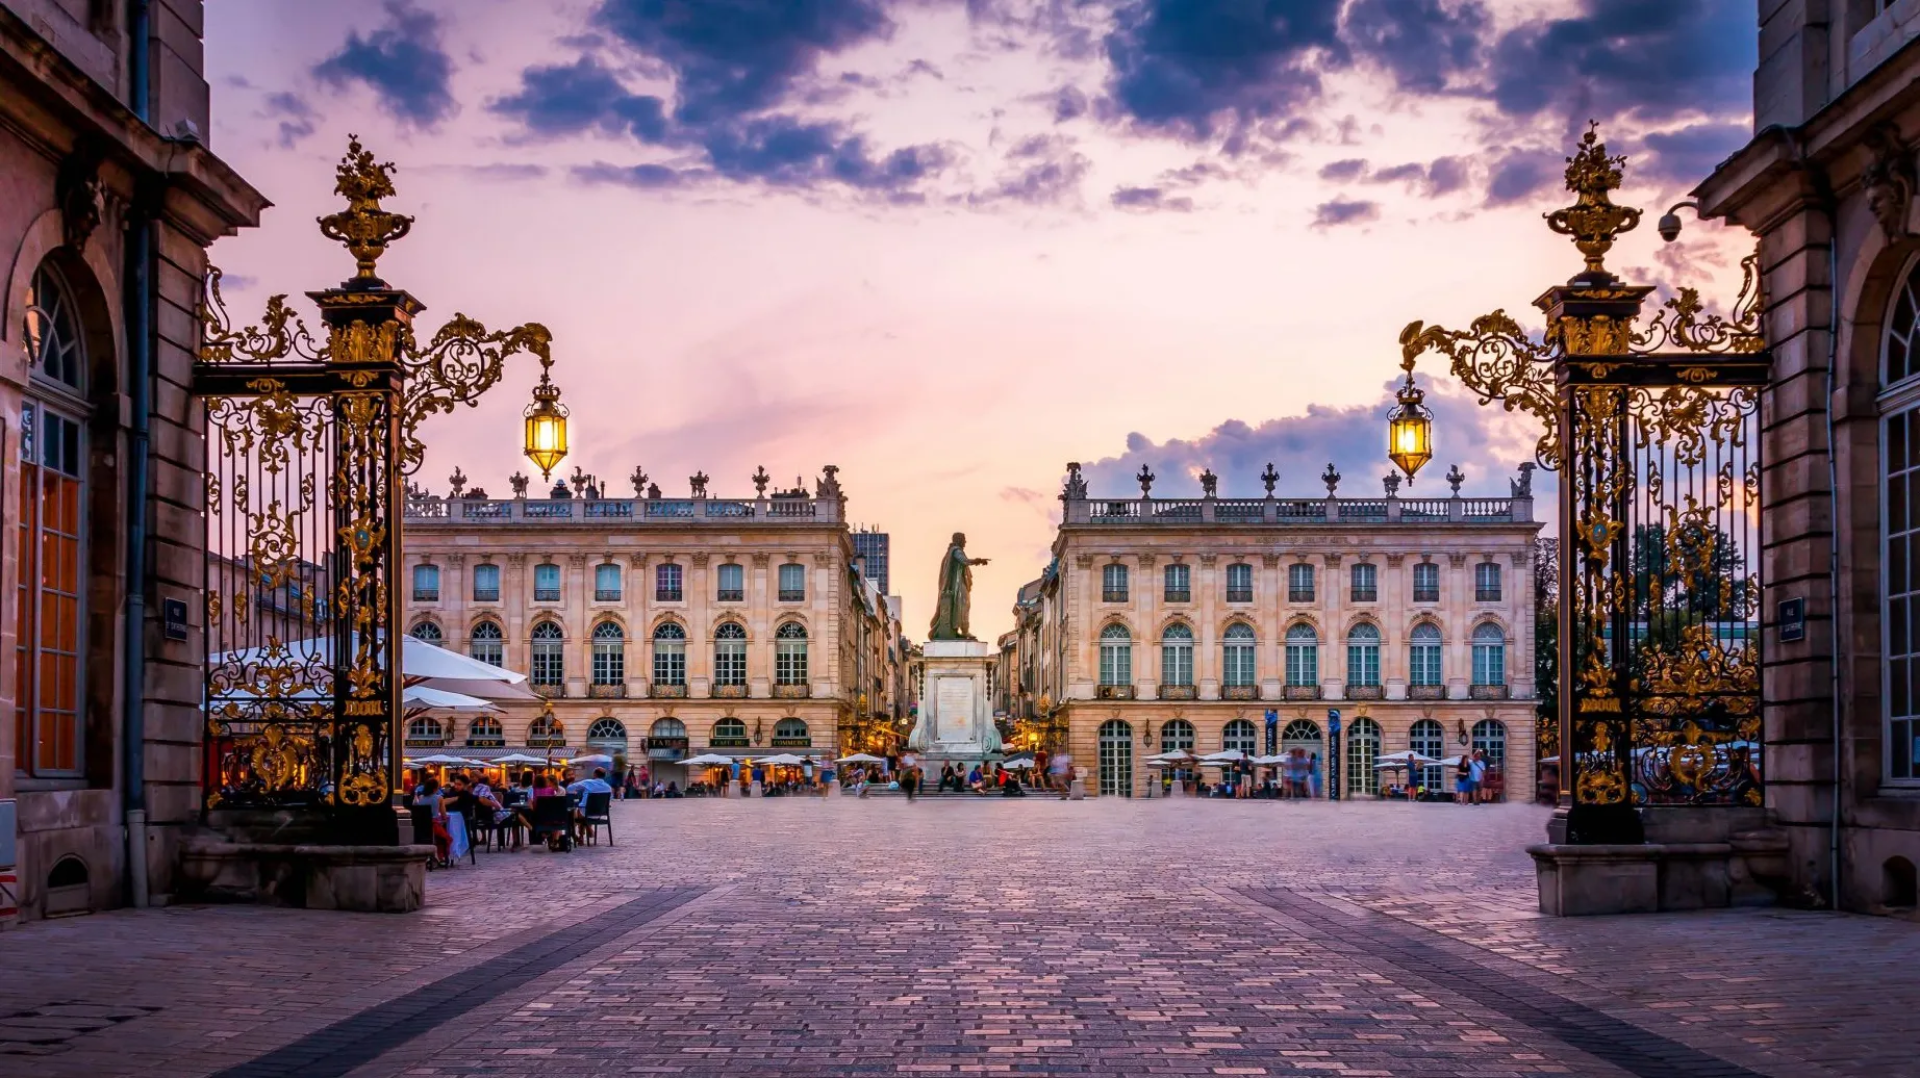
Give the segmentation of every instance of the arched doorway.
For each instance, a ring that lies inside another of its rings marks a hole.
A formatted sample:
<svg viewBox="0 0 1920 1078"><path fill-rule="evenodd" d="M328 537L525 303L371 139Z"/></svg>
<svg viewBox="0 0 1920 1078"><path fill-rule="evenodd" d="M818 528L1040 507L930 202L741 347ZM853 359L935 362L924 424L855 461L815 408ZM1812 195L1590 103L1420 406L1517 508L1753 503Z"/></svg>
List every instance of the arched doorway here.
<svg viewBox="0 0 1920 1078"><path fill-rule="evenodd" d="M1380 752L1381 740L1381 729L1371 718L1361 717L1354 720L1347 732L1345 785L1348 792L1359 795L1377 795L1379 791L1379 777L1375 767Z"/></svg>
<svg viewBox="0 0 1920 1078"><path fill-rule="evenodd" d="M1292 758L1304 757L1308 762L1307 776L1310 789L1319 789L1323 776L1324 752L1320 728L1315 722L1305 719L1294 719L1282 729L1279 748L1282 755ZM1296 766L1290 763L1289 768Z"/></svg>
<svg viewBox="0 0 1920 1078"><path fill-rule="evenodd" d="M1112 719L1104 723L1098 730L1098 793L1103 796L1112 795L1124 797L1132 797L1133 745L1133 732L1130 724L1120 719Z"/></svg>
<svg viewBox="0 0 1920 1078"><path fill-rule="evenodd" d="M1159 752L1166 753L1178 750L1192 752L1196 742L1196 732L1192 723L1184 719L1171 719L1161 725ZM1172 781L1184 782L1192 775L1189 767L1164 769ZM1153 781L1150 773L1149 780Z"/></svg>

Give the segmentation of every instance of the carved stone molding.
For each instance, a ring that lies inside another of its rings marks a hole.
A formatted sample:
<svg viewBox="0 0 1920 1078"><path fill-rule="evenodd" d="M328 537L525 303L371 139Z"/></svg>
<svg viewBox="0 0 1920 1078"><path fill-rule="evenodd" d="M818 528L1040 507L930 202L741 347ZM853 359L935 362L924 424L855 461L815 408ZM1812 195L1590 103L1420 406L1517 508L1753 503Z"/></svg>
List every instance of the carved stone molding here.
<svg viewBox="0 0 1920 1078"><path fill-rule="evenodd" d="M755 553L751 555L754 566L762 568L768 566L770 559L770 555L766 553Z"/></svg>
<svg viewBox="0 0 1920 1078"><path fill-rule="evenodd" d="M1405 558L1405 554L1391 553L1385 556L1387 564L1389 568L1399 568L1403 565Z"/></svg>
<svg viewBox="0 0 1920 1078"><path fill-rule="evenodd" d="M525 567L527 555L523 553L510 553L508 556L508 564L510 568L518 570Z"/></svg>
<svg viewBox="0 0 1920 1078"><path fill-rule="evenodd" d="M644 568L647 564L649 556L644 553L637 552L629 554L628 560L631 567L638 569Z"/></svg>
<svg viewBox="0 0 1920 1078"><path fill-rule="evenodd" d="M450 568L457 569L461 569L465 567L466 555L462 553L451 553L446 556L446 561Z"/></svg>
<svg viewBox="0 0 1920 1078"><path fill-rule="evenodd" d="M1329 567L1338 567L1342 562L1344 555L1337 552L1329 552L1322 555L1325 564Z"/></svg>
<svg viewBox="0 0 1920 1078"><path fill-rule="evenodd" d="M1142 568L1149 569L1155 566L1158 560L1156 555L1149 553L1144 553L1137 556L1138 563ZM1114 560L1119 560L1117 555Z"/></svg>
<svg viewBox="0 0 1920 1078"><path fill-rule="evenodd" d="M690 560L693 566L697 568L704 568L708 565L710 554L703 552L698 552L690 555Z"/></svg>
<svg viewBox="0 0 1920 1078"><path fill-rule="evenodd" d="M1464 567L1467 561L1467 555L1462 553L1455 553L1451 552L1447 555L1450 565L1454 568L1459 568Z"/></svg>
<svg viewBox="0 0 1920 1078"><path fill-rule="evenodd" d="M108 205L108 195L98 173L104 154L103 145L96 139L83 136L60 164L56 174L55 195L62 216L64 244L78 251L83 250L88 240L104 219Z"/></svg>
<svg viewBox="0 0 1920 1078"><path fill-rule="evenodd" d="M583 568L586 563L586 555L582 554L572 554L568 555L568 565L576 569Z"/></svg>
<svg viewBox="0 0 1920 1078"><path fill-rule="evenodd" d="M1864 139L1871 156L1861 175L1869 209L1889 241L1898 241L1910 233L1909 216L1916 184L1912 151L1900 143L1898 128L1891 124L1883 124L1870 130Z"/></svg>
<svg viewBox="0 0 1920 1078"><path fill-rule="evenodd" d="M1281 559L1280 555L1276 553L1265 553L1261 555L1264 567L1271 569L1278 567Z"/></svg>
<svg viewBox="0 0 1920 1078"><path fill-rule="evenodd" d="M1523 550L1510 553L1510 562L1514 567L1519 568L1527 566L1531 560L1531 553Z"/></svg>
<svg viewBox="0 0 1920 1078"><path fill-rule="evenodd" d="M1076 554L1074 559L1076 567L1082 569L1090 569L1093 563L1093 555L1084 554Z"/></svg>
<svg viewBox="0 0 1920 1078"><path fill-rule="evenodd" d="M813 561L817 566L828 567L835 563L835 557L832 552L822 551L813 553Z"/></svg>
<svg viewBox="0 0 1920 1078"><path fill-rule="evenodd" d="M1201 554L1198 559L1200 565L1204 568L1211 568L1215 567L1218 561L1218 555L1214 554Z"/></svg>

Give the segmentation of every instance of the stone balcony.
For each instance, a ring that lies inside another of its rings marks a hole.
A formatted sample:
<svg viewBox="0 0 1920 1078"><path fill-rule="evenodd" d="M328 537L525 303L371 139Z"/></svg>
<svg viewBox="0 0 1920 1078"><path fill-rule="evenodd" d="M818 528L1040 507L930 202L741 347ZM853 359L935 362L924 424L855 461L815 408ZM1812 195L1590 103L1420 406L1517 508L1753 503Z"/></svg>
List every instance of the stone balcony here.
<svg viewBox="0 0 1920 1078"><path fill-rule="evenodd" d="M561 495L505 498L476 497L469 494L447 497L414 490L406 498L405 519L409 526L444 524L479 526L507 526L514 525L607 527L730 526L745 523L803 526L844 521L844 505L836 480L829 489L810 494L799 489L746 499L709 497L703 494L680 498L659 496L657 490L636 498L586 498Z"/></svg>
<svg viewBox="0 0 1920 1078"><path fill-rule="evenodd" d="M1392 492L1381 498L1318 497L1233 499L1208 496L1198 498L1094 497L1070 488L1064 497L1063 525L1147 526L1340 524L1345 523L1425 525L1440 524L1533 524L1533 498L1528 492L1505 498L1462 497L1402 498Z"/></svg>
<svg viewBox="0 0 1920 1078"><path fill-rule="evenodd" d="M688 697L688 687L685 683L673 684L656 682L649 685L648 694L651 698L662 699L682 699Z"/></svg>
<svg viewBox="0 0 1920 1078"><path fill-rule="evenodd" d="M1259 685L1228 685L1221 688L1221 699L1229 701L1258 701L1261 696Z"/></svg>
<svg viewBox="0 0 1920 1078"><path fill-rule="evenodd" d="M1158 687L1158 698L1162 700L1169 700L1184 701L1197 699L1197 691L1194 685L1171 685L1163 684Z"/></svg>

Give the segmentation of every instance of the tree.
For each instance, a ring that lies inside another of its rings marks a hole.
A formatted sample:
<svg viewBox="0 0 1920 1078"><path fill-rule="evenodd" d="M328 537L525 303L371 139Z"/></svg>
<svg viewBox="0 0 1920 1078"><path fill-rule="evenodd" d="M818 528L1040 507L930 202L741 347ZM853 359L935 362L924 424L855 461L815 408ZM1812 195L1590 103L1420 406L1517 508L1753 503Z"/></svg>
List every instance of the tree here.
<svg viewBox="0 0 1920 1078"><path fill-rule="evenodd" d="M1672 532L1656 522L1636 525L1629 544L1634 620L1648 625L1650 633L1655 623L1681 625L1698 621L1746 620L1752 583L1746 563L1734 540L1719 524L1687 522ZM1663 611L1678 614L1674 619L1658 617Z"/></svg>

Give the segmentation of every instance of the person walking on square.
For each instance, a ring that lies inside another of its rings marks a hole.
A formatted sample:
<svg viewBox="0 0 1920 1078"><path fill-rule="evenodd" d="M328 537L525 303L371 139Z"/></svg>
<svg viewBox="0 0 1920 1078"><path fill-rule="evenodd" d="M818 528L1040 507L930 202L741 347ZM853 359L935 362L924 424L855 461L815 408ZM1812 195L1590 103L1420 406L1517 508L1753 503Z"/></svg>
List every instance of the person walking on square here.
<svg viewBox="0 0 1920 1078"><path fill-rule="evenodd" d="M1455 800L1461 803L1471 803L1472 793L1472 768L1470 756L1463 754L1458 759L1455 770Z"/></svg>
<svg viewBox="0 0 1920 1078"><path fill-rule="evenodd" d="M1469 774L1471 802L1476 804L1484 802L1484 784L1486 768L1486 764L1483 751L1475 749L1471 757Z"/></svg>

